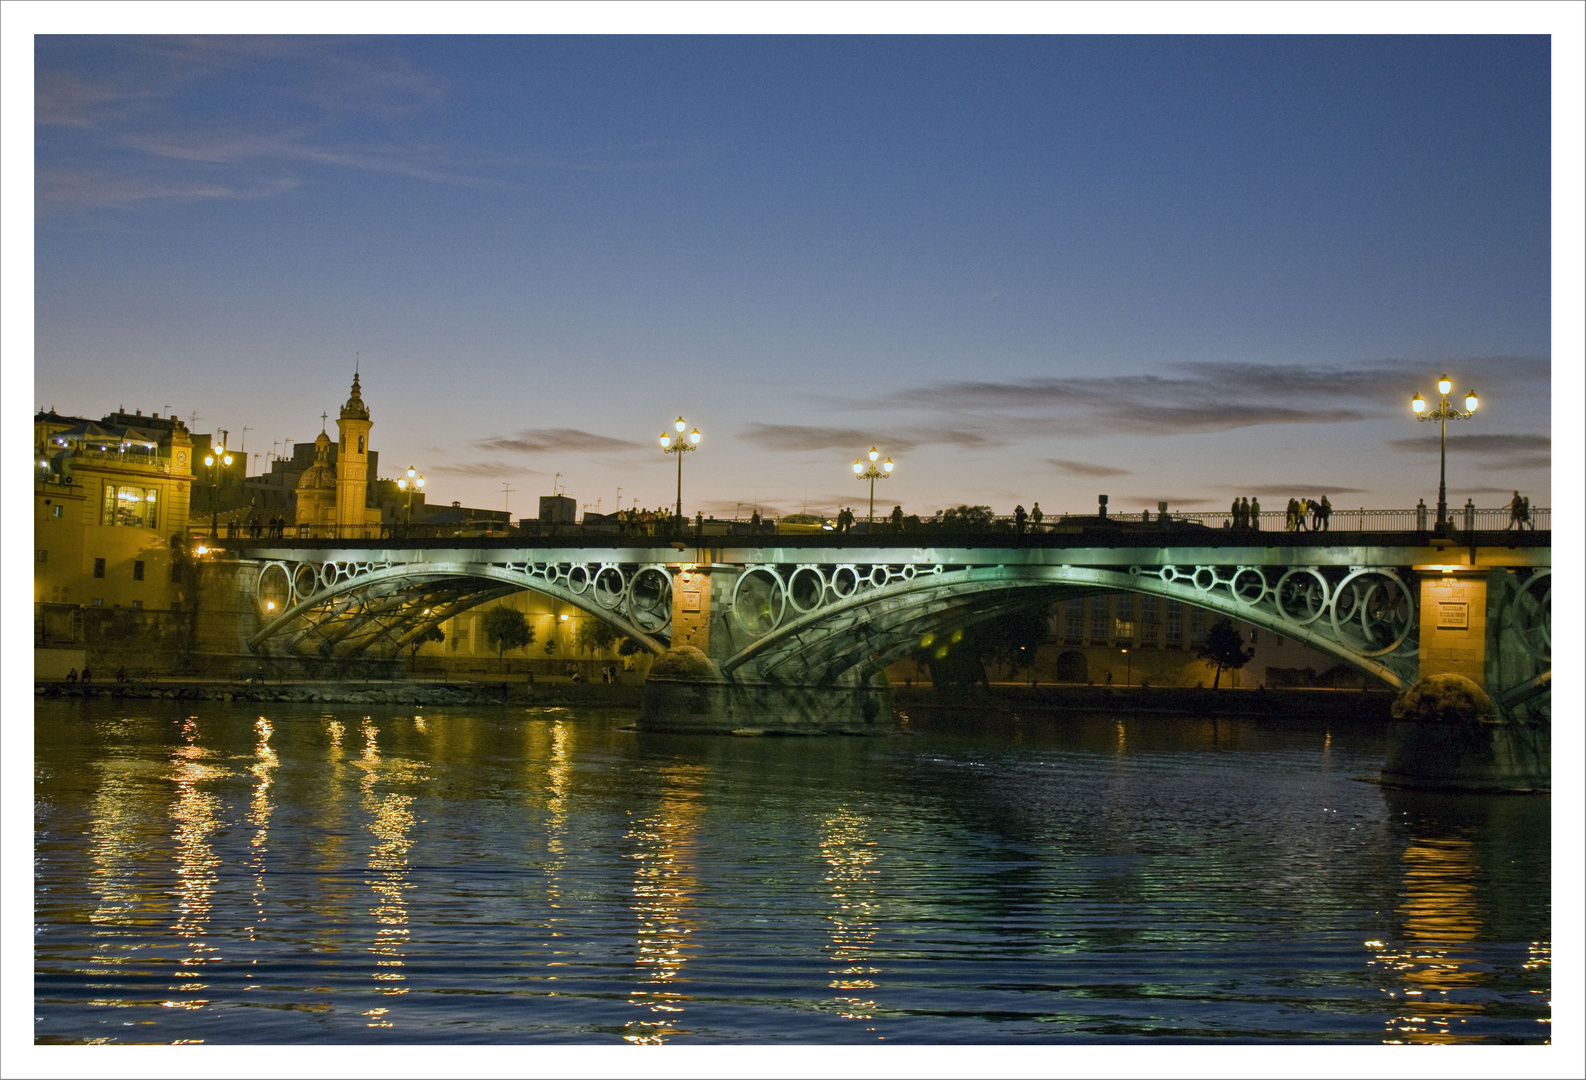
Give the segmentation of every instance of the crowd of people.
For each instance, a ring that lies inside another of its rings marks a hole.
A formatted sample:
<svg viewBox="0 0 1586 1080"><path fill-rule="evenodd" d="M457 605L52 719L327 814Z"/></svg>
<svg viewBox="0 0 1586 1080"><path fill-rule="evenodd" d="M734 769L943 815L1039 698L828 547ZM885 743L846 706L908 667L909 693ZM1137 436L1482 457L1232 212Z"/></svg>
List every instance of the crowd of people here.
<svg viewBox="0 0 1586 1080"><path fill-rule="evenodd" d="M1332 506L1325 494L1320 500L1292 498L1288 500L1284 520L1284 531L1328 531ZM1240 497L1232 501L1229 519L1225 523L1225 527L1237 531L1260 531L1260 509L1259 498Z"/></svg>

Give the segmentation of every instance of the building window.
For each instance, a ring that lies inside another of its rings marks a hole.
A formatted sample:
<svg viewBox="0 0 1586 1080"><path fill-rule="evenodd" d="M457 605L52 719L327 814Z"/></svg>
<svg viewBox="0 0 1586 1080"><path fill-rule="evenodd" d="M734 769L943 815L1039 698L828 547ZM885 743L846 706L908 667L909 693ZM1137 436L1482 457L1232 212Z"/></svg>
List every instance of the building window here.
<svg viewBox="0 0 1586 1080"><path fill-rule="evenodd" d="M1095 642L1104 641L1107 637L1109 617L1108 608L1108 602L1106 597L1095 597L1090 600L1090 638Z"/></svg>
<svg viewBox="0 0 1586 1080"><path fill-rule="evenodd" d="M1134 636L1134 594L1126 593L1116 597L1116 613L1114 621L1114 637L1119 640L1131 640Z"/></svg>
<svg viewBox="0 0 1586 1080"><path fill-rule="evenodd" d="M360 435L359 434L357 444L357 452L362 455L365 451L364 436Z"/></svg>
<svg viewBox="0 0 1586 1080"><path fill-rule="evenodd" d="M1183 642L1183 606L1179 602L1169 600L1167 604L1167 619L1166 640L1168 647L1181 647Z"/></svg>
<svg viewBox="0 0 1586 1080"><path fill-rule="evenodd" d="M47 563L47 549L37 549L37 562L42 563Z"/></svg>
<svg viewBox="0 0 1586 1080"><path fill-rule="evenodd" d="M51 508L51 517L60 518L63 516L63 506L59 504L54 504Z"/></svg>
<svg viewBox="0 0 1586 1080"><path fill-rule="evenodd" d="M143 600L132 600L132 608L135 610L141 610L143 607Z"/></svg>
<svg viewBox="0 0 1586 1080"><path fill-rule="evenodd" d="M1159 600L1156 596L1148 595L1143 595L1140 600L1141 608L1141 638L1140 643L1142 647L1155 647L1159 636Z"/></svg>
<svg viewBox="0 0 1586 1080"><path fill-rule="evenodd" d="M1205 610L1198 607L1192 607L1190 611L1190 636L1192 642L1197 643L1204 641L1206 632L1205 621Z"/></svg>
<svg viewBox="0 0 1586 1080"><path fill-rule="evenodd" d="M93 576L96 578L104 578L106 575L106 563L104 558L94 558Z"/></svg>
<svg viewBox="0 0 1586 1080"><path fill-rule="evenodd" d="M1083 604L1079 601L1070 601L1064 605L1065 611L1065 639L1067 643L1079 643L1083 636Z"/></svg>
<svg viewBox="0 0 1586 1080"><path fill-rule="evenodd" d="M145 576L145 562L137 559L133 564L133 580L138 581L144 580Z"/></svg>
<svg viewBox="0 0 1586 1080"><path fill-rule="evenodd" d="M102 608L104 605L104 600L100 597L96 597L91 600L91 605L96 608Z"/></svg>
<svg viewBox="0 0 1586 1080"><path fill-rule="evenodd" d="M146 528L156 528L157 489L138 486L106 484L101 521L102 525L121 525Z"/></svg>

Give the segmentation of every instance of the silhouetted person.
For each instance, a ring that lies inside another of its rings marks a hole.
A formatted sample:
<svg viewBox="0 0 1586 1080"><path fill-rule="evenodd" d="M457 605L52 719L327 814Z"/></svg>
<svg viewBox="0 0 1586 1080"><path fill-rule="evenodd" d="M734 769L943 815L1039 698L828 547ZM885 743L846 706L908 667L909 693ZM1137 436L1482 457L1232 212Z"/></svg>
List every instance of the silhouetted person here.
<svg viewBox="0 0 1586 1080"><path fill-rule="evenodd" d="M1241 527L1240 521L1241 517L1240 500L1236 497L1231 504L1230 519L1232 523L1232 527L1236 529Z"/></svg>
<svg viewBox="0 0 1586 1080"><path fill-rule="evenodd" d="M1038 502L1033 503L1030 515L1030 519L1032 527L1032 532L1039 531L1043 519L1043 515Z"/></svg>
<svg viewBox="0 0 1586 1080"><path fill-rule="evenodd" d="M1419 500L1416 508L1417 520L1417 530L1423 532L1427 530L1427 518L1428 512L1424 499Z"/></svg>
<svg viewBox="0 0 1586 1080"><path fill-rule="evenodd" d="M1328 531L1331 511L1331 504L1325 493L1320 502L1318 516L1322 531Z"/></svg>
<svg viewBox="0 0 1586 1080"><path fill-rule="evenodd" d="M76 684L78 680L78 673L74 666L69 672L66 681L70 684Z"/></svg>
<svg viewBox="0 0 1586 1080"><path fill-rule="evenodd" d="M91 671L86 665L81 674L81 681L83 684L87 684L91 683Z"/></svg>
<svg viewBox="0 0 1586 1080"><path fill-rule="evenodd" d="M757 535L759 534L762 522L762 517L756 509L752 514L750 521L752 534Z"/></svg>
<svg viewBox="0 0 1586 1080"><path fill-rule="evenodd" d="M1511 516L1508 529L1523 529L1523 516L1525 505L1518 491L1516 489L1510 504Z"/></svg>
<svg viewBox="0 0 1586 1080"><path fill-rule="evenodd" d="M1022 536L1027 518L1027 514L1022 504L1017 504L1014 513L1016 535Z"/></svg>
<svg viewBox="0 0 1586 1080"><path fill-rule="evenodd" d="M1530 529L1534 531L1534 523L1532 523L1530 514L1529 497L1527 496L1522 499L1521 515L1522 529Z"/></svg>
<svg viewBox="0 0 1586 1080"><path fill-rule="evenodd" d="M1250 518L1251 528L1258 531L1260 528L1260 506L1258 497L1251 499L1250 510Z"/></svg>
<svg viewBox="0 0 1586 1080"><path fill-rule="evenodd" d="M901 532L903 523L903 516L900 505L895 505L890 517L892 528L894 532Z"/></svg>

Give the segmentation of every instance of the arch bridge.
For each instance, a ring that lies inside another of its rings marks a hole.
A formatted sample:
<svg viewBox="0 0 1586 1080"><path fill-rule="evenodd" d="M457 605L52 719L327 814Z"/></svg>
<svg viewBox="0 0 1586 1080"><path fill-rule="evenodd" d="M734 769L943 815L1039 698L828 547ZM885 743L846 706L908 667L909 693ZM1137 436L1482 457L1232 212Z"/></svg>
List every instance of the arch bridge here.
<svg viewBox="0 0 1586 1080"><path fill-rule="evenodd" d="M665 544L514 545L509 541L326 542L238 540L221 542L251 620L242 630L248 651L260 654L342 657L394 655L428 629L459 612L519 590L537 591L604 621L654 654L692 645L709 661L710 677L741 685L831 688L876 686L883 670L931 636L1022 608L1114 590L1160 596L1231 617L1300 642L1400 690L1433 671L1460 671L1486 686L1499 702L1517 703L1545 689L1550 675L1551 548L1548 533L1511 534L1491 546L1466 549L1428 541L1424 535L1307 537L1166 543L1167 537L1119 535L933 544L746 538L708 538L712 546Z"/></svg>

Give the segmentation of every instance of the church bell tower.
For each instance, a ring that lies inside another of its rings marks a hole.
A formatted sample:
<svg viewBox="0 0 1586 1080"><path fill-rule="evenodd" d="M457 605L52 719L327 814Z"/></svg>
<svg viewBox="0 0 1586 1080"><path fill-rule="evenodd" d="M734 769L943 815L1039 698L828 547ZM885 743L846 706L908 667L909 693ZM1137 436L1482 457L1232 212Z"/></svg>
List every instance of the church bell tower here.
<svg viewBox="0 0 1586 1080"><path fill-rule="evenodd" d="M336 468L336 522L343 535L357 535L355 528L365 525L368 484L368 437L372 426L369 409L362 399L359 377L355 371L350 396L340 411L338 422L340 437Z"/></svg>

